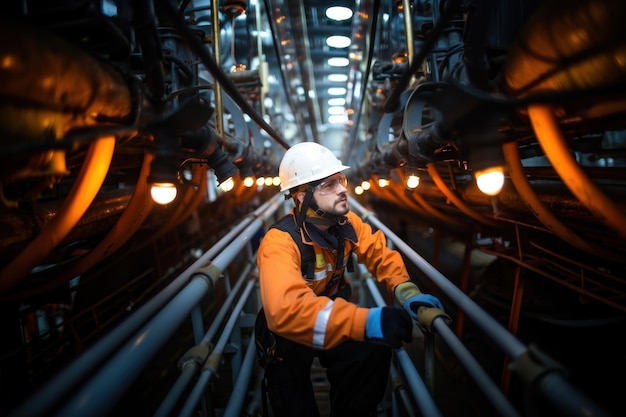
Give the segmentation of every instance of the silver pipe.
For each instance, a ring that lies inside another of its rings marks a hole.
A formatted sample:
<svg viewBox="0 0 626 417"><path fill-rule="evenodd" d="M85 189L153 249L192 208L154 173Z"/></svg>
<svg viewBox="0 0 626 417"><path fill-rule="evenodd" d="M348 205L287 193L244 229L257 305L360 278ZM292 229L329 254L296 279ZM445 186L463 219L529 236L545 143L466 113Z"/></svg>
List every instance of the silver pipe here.
<svg viewBox="0 0 626 417"><path fill-rule="evenodd" d="M241 371L238 375L222 417L239 417L248 393L248 386L252 372L256 363L256 347L254 338L251 337L248 345L241 369Z"/></svg>
<svg viewBox="0 0 626 417"><path fill-rule="evenodd" d="M463 365L467 372L474 380L479 388L485 395L493 406L498 410L498 415L505 417L506 416L516 417L521 416L505 397L502 392L462 343L455 335L444 320L434 319L433 326L437 332L447 343L451 350Z"/></svg>
<svg viewBox="0 0 626 417"><path fill-rule="evenodd" d="M424 416L435 417L442 416L427 387L416 369L414 364L403 348L393 350L396 356L416 402L421 411ZM376 305L381 307L387 305L379 290L374 279L371 274L366 280L366 285ZM365 269L365 265L359 264L359 268Z"/></svg>
<svg viewBox="0 0 626 417"><path fill-rule="evenodd" d="M275 198L264 204L251 215L246 217L184 272L175 279L165 288L139 308L130 316L112 331L106 335L96 344L54 377L28 400L16 409L10 416L17 417L27 415L45 415L55 406L58 401L69 393L86 378L118 347L160 310L188 282L192 273L205 263L207 259L211 259L231 241L237 237L248 224L271 206L272 202L279 200Z"/></svg>
<svg viewBox="0 0 626 417"><path fill-rule="evenodd" d="M351 206L361 213L362 217L379 229L395 244L398 249L432 281L470 318L502 349L511 357L516 357L526 351L526 347L505 328L471 299L449 280L396 235L385 225L377 219L373 212L368 211L353 198L349 197Z"/></svg>
<svg viewBox="0 0 626 417"><path fill-rule="evenodd" d="M220 365L224 348L228 342L236 321L240 318L239 316L253 289L255 284L254 280L250 280L237 304L234 309L229 320L225 326L224 330L213 351L207 360L200 375L197 380L195 385L182 408L179 417L188 417L194 414L208 383L217 375L217 369Z"/></svg>

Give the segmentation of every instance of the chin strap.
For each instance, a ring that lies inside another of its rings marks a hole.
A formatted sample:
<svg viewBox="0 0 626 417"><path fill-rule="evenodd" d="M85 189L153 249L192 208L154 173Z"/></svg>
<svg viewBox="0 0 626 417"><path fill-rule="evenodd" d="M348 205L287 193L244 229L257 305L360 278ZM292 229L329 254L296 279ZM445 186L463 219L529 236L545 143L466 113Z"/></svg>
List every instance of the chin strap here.
<svg viewBox="0 0 626 417"><path fill-rule="evenodd" d="M317 215L321 217L320 219L313 218L309 218L309 222L316 223L315 220L319 220L326 221L320 224L329 225L337 224L342 225L346 224L348 220L346 216L342 215L337 215L331 214L320 209L314 201L310 202L310 206L314 211Z"/></svg>
<svg viewBox="0 0 626 417"><path fill-rule="evenodd" d="M305 196L302 203L299 208L296 203L296 226L298 230L301 228L305 218L311 223L326 226L331 226L335 224L343 225L347 223L348 220L346 216L342 215L334 215L320 209L313 199L313 193L317 184L309 184L305 191ZM306 213L309 207L320 217L306 217Z"/></svg>
<svg viewBox="0 0 626 417"><path fill-rule="evenodd" d="M309 184L305 191L305 196L303 201L299 209L296 203L296 209L297 213L296 218L296 226L298 230L302 227L306 214L308 208L311 203L315 186Z"/></svg>

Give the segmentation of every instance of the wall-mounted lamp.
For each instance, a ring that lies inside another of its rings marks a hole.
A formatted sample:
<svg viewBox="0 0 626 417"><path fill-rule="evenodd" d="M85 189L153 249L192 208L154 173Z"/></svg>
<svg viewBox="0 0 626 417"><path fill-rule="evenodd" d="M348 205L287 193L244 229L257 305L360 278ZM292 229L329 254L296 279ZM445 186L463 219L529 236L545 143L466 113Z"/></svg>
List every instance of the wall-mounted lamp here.
<svg viewBox="0 0 626 417"><path fill-rule="evenodd" d="M218 147L208 156L207 161L208 165L214 170L219 186L223 183L232 178L239 170L235 164L228 159L227 154Z"/></svg>
<svg viewBox="0 0 626 417"><path fill-rule="evenodd" d="M231 191L234 187L234 181L232 177L230 177L218 185L220 186L219 187L222 191L227 192Z"/></svg>
<svg viewBox="0 0 626 417"><path fill-rule="evenodd" d="M256 178L252 168L250 165L245 165L241 167L240 168L240 177L242 180L242 182L245 187L250 188L255 185L256 181Z"/></svg>
<svg viewBox="0 0 626 417"><path fill-rule="evenodd" d="M482 146L473 148L470 152L470 165L473 170L477 185L480 191L487 195L492 196L499 194L503 187L504 181L504 161L501 145L492 145L490 146Z"/></svg>
<svg viewBox="0 0 626 417"><path fill-rule="evenodd" d="M407 170L406 175L405 182L405 186L409 189L414 189L418 187L420 182L420 178L416 171L411 170Z"/></svg>
<svg viewBox="0 0 626 417"><path fill-rule="evenodd" d="M503 187L504 181L504 172L502 166L492 166L494 167L487 168L483 170L475 171L475 176L477 185L480 191L487 195L492 196L499 194Z"/></svg>
<svg viewBox="0 0 626 417"><path fill-rule="evenodd" d="M166 205L173 201L177 195L177 188L175 184L171 183L153 183L151 189L151 196L154 202L158 203L156 204Z"/></svg>
<svg viewBox="0 0 626 417"><path fill-rule="evenodd" d="M173 201L177 195L177 185L179 178L178 165L178 161L176 157L173 153L166 152L162 152L156 154L151 163L150 170L150 174L147 181L151 184L151 194L152 198L157 204L166 205Z"/></svg>

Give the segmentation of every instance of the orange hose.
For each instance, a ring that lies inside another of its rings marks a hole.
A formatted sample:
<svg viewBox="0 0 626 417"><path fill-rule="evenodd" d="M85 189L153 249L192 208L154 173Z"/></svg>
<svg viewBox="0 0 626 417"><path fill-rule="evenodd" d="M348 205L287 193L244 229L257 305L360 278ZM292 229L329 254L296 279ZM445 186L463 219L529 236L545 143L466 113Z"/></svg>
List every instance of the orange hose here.
<svg viewBox="0 0 626 417"><path fill-rule="evenodd" d="M439 174L433 162L426 165L432 179L440 190L448 200L450 200L457 208L470 217L482 223L496 227L498 226L498 222L492 220L477 212L465 204L445 183Z"/></svg>
<svg viewBox="0 0 626 417"><path fill-rule="evenodd" d="M594 183L572 156L568 145L562 133L550 106L541 104L536 104L528 106L528 113L539 143L555 170L573 194L593 213L597 216L608 226L616 230L622 237L626 237L626 218L623 213Z"/></svg>
<svg viewBox="0 0 626 417"><path fill-rule="evenodd" d="M18 284L20 280L24 278L57 247L77 223L90 205L97 194L107 174L114 151L116 140L114 136L100 138L91 144L79 174L69 194L54 217L45 225L40 232L16 258L0 272L0 293L4 293Z"/></svg>
<svg viewBox="0 0 626 417"><path fill-rule="evenodd" d="M579 249L605 259L621 261L623 257L605 248L600 248L592 246L559 220L540 200L532 188L525 175L520 159L518 146L516 142L508 142L503 145L503 153L506 160L510 177L513 184L522 198L540 222L564 241Z"/></svg>

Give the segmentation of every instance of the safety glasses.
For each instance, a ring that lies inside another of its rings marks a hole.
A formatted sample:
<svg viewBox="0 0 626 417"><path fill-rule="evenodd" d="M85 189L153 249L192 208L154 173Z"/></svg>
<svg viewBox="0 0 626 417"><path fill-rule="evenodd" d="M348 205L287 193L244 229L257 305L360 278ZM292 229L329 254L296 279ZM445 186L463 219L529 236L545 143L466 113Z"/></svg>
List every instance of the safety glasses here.
<svg viewBox="0 0 626 417"><path fill-rule="evenodd" d="M347 187L347 177L342 174L338 174L316 186L315 190L321 195L326 195L336 193L338 185L340 185L345 188Z"/></svg>

